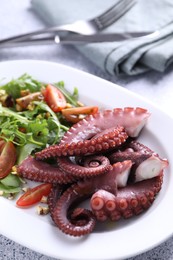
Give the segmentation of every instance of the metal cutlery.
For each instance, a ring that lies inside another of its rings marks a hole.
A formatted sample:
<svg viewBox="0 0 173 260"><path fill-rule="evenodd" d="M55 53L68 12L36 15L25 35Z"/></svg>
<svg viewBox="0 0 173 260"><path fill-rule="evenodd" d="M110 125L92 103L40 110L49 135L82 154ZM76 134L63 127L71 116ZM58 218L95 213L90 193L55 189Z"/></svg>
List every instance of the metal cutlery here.
<svg viewBox="0 0 173 260"><path fill-rule="evenodd" d="M19 47L26 46L39 45L60 44L85 44L89 43L108 42L117 42L126 40L131 39L129 40L148 38L152 38L157 36L159 32L155 31L157 32L138 32L118 33L98 34L88 35L70 34L65 36L61 36L57 35L53 36L43 37L35 39L30 39L19 41L13 41L7 42L0 44L0 48Z"/></svg>
<svg viewBox="0 0 173 260"><path fill-rule="evenodd" d="M125 14L128 10L132 8L136 2L136 0L120 0L117 2L111 7L103 13L96 17L90 20L83 20L77 21L71 24L69 24L47 28L40 30L24 34L18 35L4 39L0 40L0 44L2 44L13 41L19 41L29 39L32 37L43 37L49 35L49 36L54 35L54 36L59 32L71 32L85 35L89 35L97 33L102 30L114 23L116 21Z"/></svg>

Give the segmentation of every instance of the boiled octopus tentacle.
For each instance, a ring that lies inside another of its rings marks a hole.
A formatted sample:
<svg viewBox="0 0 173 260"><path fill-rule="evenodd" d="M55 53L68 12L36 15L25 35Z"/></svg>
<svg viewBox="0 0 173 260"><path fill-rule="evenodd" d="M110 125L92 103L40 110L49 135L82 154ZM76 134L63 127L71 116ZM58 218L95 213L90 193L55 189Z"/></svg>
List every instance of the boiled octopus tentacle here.
<svg viewBox="0 0 173 260"><path fill-rule="evenodd" d="M76 124L71 127L63 137L59 145L51 146L36 154L37 159L43 160L49 157L53 157L67 155L79 155L83 147L83 153L89 152L89 153L93 152L93 146L97 153L97 149L95 147L97 143L96 139L89 142L87 141L95 135L105 130L113 127L117 127L119 125L124 127L127 134L131 137L137 137L142 129L146 123L150 114L147 110L142 108L137 108L127 107L123 109L121 108L116 108L112 110L105 110L101 112L88 116ZM104 143L104 147L110 146L111 145L103 140ZM99 142L98 146L98 150L100 150L101 146ZM92 150L89 149L90 145L92 148ZM76 150L74 154L74 149Z"/></svg>
<svg viewBox="0 0 173 260"><path fill-rule="evenodd" d="M111 163L115 163L121 161L127 160L131 160L133 163L133 165L131 173L131 180L136 182L151 178L158 176L159 173L168 166L168 161L165 159L161 159L158 154L157 154L149 148L143 144L139 142L135 141L131 141L128 145L128 146L129 147L122 151L117 151L113 153L109 156L107 157L109 158Z"/></svg>
<svg viewBox="0 0 173 260"><path fill-rule="evenodd" d="M56 165L52 165L45 162L36 160L34 157L29 156L17 167L17 171L19 175L30 180L43 182L48 183L52 183L57 184L57 183L61 184L72 183L76 181L76 179L73 175L69 174L68 174L62 170Z"/></svg>
<svg viewBox="0 0 173 260"><path fill-rule="evenodd" d="M35 154L37 159L42 160L53 157L62 156L72 156L76 155L78 156L80 155L95 154L99 152L107 151L109 149L120 146L123 143L127 140L128 136L124 129L124 127L120 126L116 126L109 129L103 130L103 131L99 136L95 136L94 139L91 139L87 140L84 138L77 142L66 143L60 142L60 144L51 146ZM79 136L83 133L78 133ZM90 138L92 137L91 135Z"/></svg>
<svg viewBox="0 0 173 260"><path fill-rule="evenodd" d="M47 201L47 202L49 209L50 214L53 220L53 212L57 201L61 196L66 189L66 186L65 185L61 185L59 184L60 185L56 185L52 187L51 191L48 196Z"/></svg>
<svg viewBox="0 0 173 260"><path fill-rule="evenodd" d="M67 189L57 201L56 205L53 210L52 214L54 222L59 228L61 230L65 233L74 236L80 236L91 233L94 228L95 224L95 218L90 211L83 209L83 211L80 209L75 210L70 213L69 209L73 210L73 206L77 204L77 202L84 200L89 197L99 189L104 189L111 192L115 194L117 193L117 189L116 176L117 174L127 170L130 166L127 162L117 163L116 169L115 167L114 170L102 175L97 176L92 178L89 178L83 181L79 181L78 183L74 184ZM83 213L85 217L88 213L89 218L81 223L81 220L78 223L77 218L77 213L75 212L79 212L78 215L80 219Z"/></svg>
<svg viewBox="0 0 173 260"><path fill-rule="evenodd" d="M66 189L70 187L69 186L68 184L64 185L59 185L53 186L49 195L48 194L48 198L47 202L52 220L54 221L54 217L53 215L54 209L58 200ZM86 225L89 218L92 214L89 210L81 208L77 208L71 212L69 212L68 217L69 218L71 223L77 226L81 226Z"/></svg>
<svg viewBox="0 0 173 260"><path fill-rule="evenodd" d="M161 172L160 175L151 179L145 180L144 181L129 185L124 188L118 189L116 196L113 194L104 190L100 190L95 193L90 200L90 204L94 214L99 221L103 221L109 218L113 221L117 221L121 218L129 218L133 216L141 213L145 210L149 208L155 199L156 195L160 191L162 184L163 179L163 175Z"/></svg>
<svg viewBox="0 0 173 260"><path fill-rule="evenodd" d="M84 140L89 139L93 136L105 130L116 126L119 125L124 127L127 133L130 137L137 137L139 134L141 130L146 123L150 115L150 114L146 109L140 108L124 107L126 108L116 108L112 110L105 110L103 111L86 117L82 120L76 124L71 127L69 131L64 135L60 143L64 143L65 144L75 142L75 143Z"/></svg>
<svg viewBox="0 0 173 260"><path fill-rule="evenodd" d="M82 197L86 198L86 194L79 194L77 190L77 184L74 184L63 193L63 194L57 202L52 213L53 219L55 223L59 228L61 231L69 235L76 236L81 236L86 235L92 232L95 226L96 222L95 218L90 210L87 211L88 215L86 213L85 216L89 217L86 219L85 217L85 223L84 225L78 224L72 220L70 220L69 215L69 210L73 203L75 203Z"/></svg>
<svg viewBox="0 0 173 260"><path fill-rule="evenodd" d="M109 171L111 166L108 158L100 155L101 156L94 156L86 157L83 163L83 166L74 163L67 157L61 157L57 158L57 161L59 168L72 175L80 178L85 177L92 177L105 173Z"/></svg>
<svg viewBox="0 0 173 260"><path fill-rule="evenodd" d="M118 161L131 160L135 163L135 165L139 166L140 163L145 160L152 156L153 154L156 155L152 150L143 144L135 140L131 140L131 141L124 144L124 146L118 150L117 150L109 155L108 156L109 159L112 164L118 162Z"/></svg>

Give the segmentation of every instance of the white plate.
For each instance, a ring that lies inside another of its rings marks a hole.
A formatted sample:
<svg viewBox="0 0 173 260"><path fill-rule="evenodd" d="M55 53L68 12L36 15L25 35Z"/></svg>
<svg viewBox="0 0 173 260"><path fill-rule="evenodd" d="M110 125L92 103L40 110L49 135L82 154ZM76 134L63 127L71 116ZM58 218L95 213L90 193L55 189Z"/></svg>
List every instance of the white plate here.
<svg viewBox="0 0 173 260"><path fill-rule="evenodd" d="M161 243L173 234L173 204L172 200L173 188L173 175L171 175L172 160L172 138L173 120L149 102L138 96L116 85L86 73L58 64L40 61L13 61L0 63L0 79L5 78L6 81L19 76L24 73L28 73L37 79L47 82L55 82L60 80L64 80L68 89L72 90L74 86L78 87L81 99L87 104L97 104L108 108L130 106L140 106L148 109L152 114L148 123L141 135L140 140L151 148L159 153L161 157L165 157L169 160L170 164L169 168L165 171L164 183L162 189L151 208L147 211L139 216L126 221L121 221L110 227L102 228L83 238L75 238L64 235L54 226L48 216L44 217L39 216L35 213L35 209L20 209L16 207L14 202L0 197L0 233L17 242L31 249L46 255L60 259L73 259L77 260L92 259L96 260L119 259L125 258L139 254L148 250L156 246Z"/></svg>

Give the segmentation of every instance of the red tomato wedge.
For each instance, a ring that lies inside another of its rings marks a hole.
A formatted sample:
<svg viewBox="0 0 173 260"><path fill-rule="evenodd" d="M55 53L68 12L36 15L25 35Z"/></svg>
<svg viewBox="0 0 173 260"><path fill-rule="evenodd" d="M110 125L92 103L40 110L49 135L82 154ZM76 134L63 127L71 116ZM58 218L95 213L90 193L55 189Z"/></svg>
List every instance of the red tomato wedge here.
<svg viewBox="0 0 173 260"><path fill-rule="evenodd" d="M66 100L62 92L54 86L50 84L49 83L46 87L46 88L42 93L44 97L45 101L50 107L54 112L58 112L62 110L62 109L66 107Z"/></svg>
<svg viewBox="0 0 173 260"><path fill-rule="evenodd" d="M52 185L48 183L49 184L42 184L35 187L29 190L25 193L17 200L16 205L20 207L25 207L30 206L40 201L43 196L48 196L51 190Z"/></svg>
<svg viewBox="0 0 173 260"><path fill-rule="evenodd" d="M9 141L8 142L1 140L0 143L0 179L1 179L7 176L10 172L12 168L15 164L17 158L17 154L16 149L13 143Z"/></svg>

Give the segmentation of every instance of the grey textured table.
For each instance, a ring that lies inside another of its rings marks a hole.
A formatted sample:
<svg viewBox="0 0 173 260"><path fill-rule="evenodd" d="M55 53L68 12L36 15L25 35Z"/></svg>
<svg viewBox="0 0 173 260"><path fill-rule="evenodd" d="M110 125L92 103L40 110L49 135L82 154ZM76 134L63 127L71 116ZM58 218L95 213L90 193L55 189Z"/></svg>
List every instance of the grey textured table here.
<svg viewBox="0 0 173 260"><path fill-rule="evenodd" d="M4 49L0 51L0 61L23 59L31 59L46 60L68 65L85 71L118 84L147 98L155 103L169 114L171 115L173 106L173 89L173 66L170 67L164 74L153 72L134 77L127 77L119 78L111 76L103 72L88 60L80 54L71 46L66 47L64 46L43 46L39 47L33 47L10 49ZM2 38L23 32L27 32L44 27L43 21L40 20L31 8L29 0L1 0L0 19L0 38ZM1 235L0 236L0 260L28 260L30 259L35 260L39 259L44 260L52 260L54 259L35 252L24 247L16 243ZM130 259L128 260L144 260L148 259L167 260L173 259L173 238L170 238L162 244L150 251Z"/></svg>

